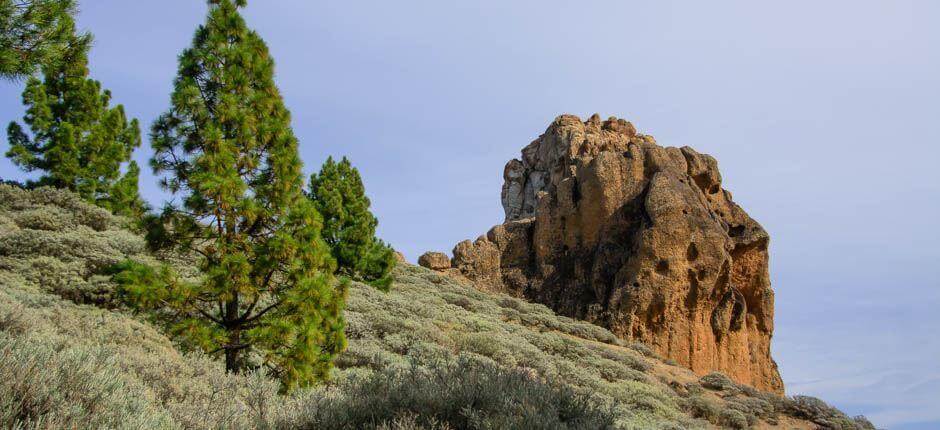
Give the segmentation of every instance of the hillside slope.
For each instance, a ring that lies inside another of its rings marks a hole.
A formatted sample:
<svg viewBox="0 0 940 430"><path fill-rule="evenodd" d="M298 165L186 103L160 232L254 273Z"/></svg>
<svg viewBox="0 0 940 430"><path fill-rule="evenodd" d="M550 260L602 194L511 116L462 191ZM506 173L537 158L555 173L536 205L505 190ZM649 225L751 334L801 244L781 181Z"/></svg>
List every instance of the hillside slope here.
<svg viewBox="0 0 940 430"><path fill-rule="evenodd" d="M399 267L392 292L386 294L357 283L351 290L347 308L349 348L339 359L330 384L280 397L276 383L262 375L228 375L219 363L198 353L181 353L169 339L142 318L121 310L112 297L113 286L101 270L128 257L152 261L141 238L127 229L126 222L61 191L46 189L27 191L0 184L0 363L0 427L75 428L485 428L712 428L874 428L863 419L852 419L813 398L784 398L739 385L716 373L699 378L690 371L661 361L643 345L625 343L603 328L556 315L545 307L500 294L491 294L417 266ZM174 262L182 271L190 270L183 261Z"/></svg>

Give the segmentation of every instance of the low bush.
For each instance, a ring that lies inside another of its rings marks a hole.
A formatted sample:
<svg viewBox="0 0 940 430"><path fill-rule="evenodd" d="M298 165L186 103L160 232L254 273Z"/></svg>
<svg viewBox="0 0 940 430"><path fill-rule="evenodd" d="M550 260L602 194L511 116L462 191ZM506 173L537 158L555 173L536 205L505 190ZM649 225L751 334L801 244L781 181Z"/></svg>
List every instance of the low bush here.
<svg viewBox="0 0 940 430"><path fill-rule="evenodd" d="M666 368L649 346L621 341L604 328L556 315L544 306L481 291L459 281L416 266L402 265L394 271L396 288L387 293L353 282L346 310L348 350L339 356L329 385L278 396L276 382L263 374L226 374L221 364L200 354L185 354L158 330L115 304L113 282L97 270L125 258L167 262L183 277L195 280L199 274L190 257L164 253L148 255L140 237L127 229L125 221L66 192L45 188L29 191L0 184L0 340L0 427L241 429L246 428L327 428L350 417L348 428L362 426L386 430L488 428L564 428L609 426L625 429L682 429L715 426L730 426L759 419L769 423L782 413L838 429L873 429L867 420L850 418L819 401L760 393L716 373L693 383L690 371Z"/></svg>
<svg viewBox="0 0 940 430"><path fill-rule="evenodd" d="M736 384L723 374L718 372L712 372L702 377L699 381L703 387L711 390L722 391L733 393L738 389Z"/></svg>
<svg viewBox="0 0 940 430"><path fill-rule="evenodd" d="M686 401L686 405L690 415L696 418L700 418L716 424L720 422L720 409L718 405L707 397L703 395L696 395L689 397Z"/></svg>
<svg viewBox="0 0 940 430"><path fill-rule="evenodd" d="M72 347L28 339L12 339L0 334L0 400L0 428L94 428L161 429L175 427L171 417L153 406L145 388L124 374L113 359L113 353L104 348L77 346Z"/></svg>
<svg viewBox="0 0 940 430"><path fill-rule="evenodd" d="M463 359L454 364L439 365L429 368L414 366L406 368L390 368L362 378L348 378L338 390L325 390L307 398L299 412L288 421L279 423L279 427L297 429L451 428L458 429L604 429L613 427L615 418L609 406L599 399L576 393L566 386L548 383L523 371L506 369L485 361Z"/></svg>
<svg viewBox="0 0 940 430"><path fill-rule="evenodd" d="M749 428L750 424L748 417L740 411L733 409L726 409L720 412L719 422L725 426L734 429L745 429Z"/></svg>
<svg viewBox="0 0 940 430"><path fill-rule="evenodd" d="M830 406L823 401L817 398L809 396L795 396L787 403L785 412L789 415L799 418L808 420L819 425L823 428L835 430L875 430L875 426L864 417L850 417L838 410Z"/></svg>
<svg viewBox="0 0 940 430"><path fill-rule="evenodd" d="M277 382L258 374L240 375L226 374L221 364L201 355L185 355L178 352L169 340L150 326L120 313L72 303L17 282L0 271L0 421L0 428L16 428L13 424L31 428L129 428L241 429L258 427L271 420L292 402L292 398L277 396Z"/></svg>

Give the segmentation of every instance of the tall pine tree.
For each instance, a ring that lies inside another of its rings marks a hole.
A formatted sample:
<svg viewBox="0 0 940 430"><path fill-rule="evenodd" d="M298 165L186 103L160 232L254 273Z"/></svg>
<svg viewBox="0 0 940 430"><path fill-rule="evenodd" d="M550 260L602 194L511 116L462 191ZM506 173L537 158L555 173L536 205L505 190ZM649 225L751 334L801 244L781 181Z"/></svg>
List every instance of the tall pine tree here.
<svg viewBox="0 0 940 430"><path fill-rule="evenodd" d="M87 45L90 39L88 35L75 35L73 17L76 7L75 0L0 0L0 77L13 79L31 75L39 66L52 64L66 51L76 46Z"/></svg>
<svg viewBox="0 0 940 430"><path fill-rule="evenodd" d="M152 125L153 165L155 172L164 175L163 186L181 198L181 205L168 205L162 214L163 227L150 235L153 240L201 255L202 281L194 284L175 282L138 282L129 293L148 302L160 302L172 308L171 330L187 336L210 353L224 355L227 370L235 372L264 365L280 377L286 390L326 378L334 356L345 348L343 309L347 285L333 282L335 264L321 236L322 219L310 201L304 197L302 167L289 115L274 81L274 63L262 38L248 27L239 12L244 0L212 0L206 22L196 30L192 47L182 52L170 109Z"/></svg>
<svg viewBox="0 0 940 430"><path fill-rule="evenodd" d="M30 128L30 136L19 123L13 122L8 127L9 150L6 155L17 165L27 171L41 171L42 175L36 184L66 188L76 192L86 199L122 215L139 216L146 210L137 190L138 165L130 158L141 142L139 125L136 119L128 121L122 105L111 107L111 93L101 88L101 83L89 78L87 55L88 44L76 43L57 61L43 66L43 80L33 77L29 79L23 94L23 102L27 107L23 122ZM122 166L126 167L126 173L121 174Z"/></svg>
<svg viewBox="0 0 940 430"><path fill-rule="evenodd" d="M366 282L375 287L387 291L392 281L391 272L397 261L391 248L374 236L378 221L370 211L370 200L366 197L364 186L359 173L345 157L337 164L330 156L322 167L320 173L311 175L309 197L324 219L323 236L337 262L339 273L357 280Z"/></svg>

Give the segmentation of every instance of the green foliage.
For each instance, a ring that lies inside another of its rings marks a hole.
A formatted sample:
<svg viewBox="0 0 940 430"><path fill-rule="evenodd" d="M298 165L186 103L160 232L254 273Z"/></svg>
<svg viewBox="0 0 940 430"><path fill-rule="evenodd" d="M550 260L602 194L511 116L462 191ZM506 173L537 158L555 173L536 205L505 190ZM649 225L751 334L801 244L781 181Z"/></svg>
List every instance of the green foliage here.
<svg viewBox="0 0 940 430"><path fill-rule="evenodd" d="M279 383L260 374L229 375L219 363L199 354L180 355L171 342L156 329L125 314L75 304L37 290L36 285L0 268L0 361L0 428L19 428L9 423L19 423L23 428L204 429L270 428L269 421L288 412L293 402L290 398L277 396Z"/></svg>
<svg viewBox="0 0 940 430"><path fill-rule="evenodd" d="M343 311L347 284L332 282L335 265L321 236L322 218L303 193L302 167L288 112L274 82L274 63L263 40L247 27L237 8L244 2L213 1L205 24L197 29L191 47L182 52L170 109L153 124L151 141L156 153L151 162L156 173L164 175L164 188L182 197L182 206L168 205L158 221L149 220L151 242L170 246L184 254L201 254L199 267L204 276L196 282L142 282L137 289L125 288L135 297L148 298L159 297L172 316L174 332L196 339L209 354L224 354L227 370L237 371L264 366L280 378L286 390L326 379L334 356L345 348ZM126 281L155 279L135 266Z"/></svg>
<svg viewBox="0 0 940 430"><path fill-rule="evenodd" d="M390 274L396 263L393 250L383 242L375 238L377 220L369 210L371 204L365 193L364 186L359 173L345 157L337 164L330 156L322 167L318 174L311 175L309 197L324 219L322 234L337 264L339 273L370 284L384 291L388 290L392 281Z"/></svg>
<svg viewBox="0 0 940 430"><path fill-rule="evenodd" d="M363 284L353 284L347 309L349 349L337 359L339 382L369 370L416 365L434 369L442 360L452 366L462 358L491 363L503 368L519 369L540 380L562 381L580 395L592 395L598 402L612 405L618 428L662 428L669 423L679 423L682 428L695 428L693 421L680 410L677 397L669 387L637 369L651 370L647 358L627 347L606 330L588 323L558 316L546 307L501 295L488 294L453 279L416 266L402 265L395 269L395 289L385 294Z"/></svg>
<svg viewBox="0 0 940 430"><path fill-rule="evenodd" d="M0 0L0 77L14 79L32 74L38 67L55 63L64 52L76 46L86 46L91 38L87 35L75 35L73 17L76 7L75 0Z"/></svg>
<svg viewBox="0 0 940 430"><path fill-rule="evenodd" d="M441 418L512 425L514 416L500 417L498 411L515 411L523 405L547 405L548 411L573 410L564 405L583 405L587 411L610 411L617 429L687 429L748 424L756 429L781 423L784 415L828 429L873 429L865 418L850 418L818 400L804 397L788 398L760 392L716 375L703 378L704 388L690 371L668 366L644 347L617 339L600 327L556 315L544 306L478 290L469 285L416 266L400 265L394 272L396 288L386 294L362 283L351 283L346 314L349 349L337 357L331 383L278 395L280 384L263 372L228 374L221 363L198 351L183 351L156 327L126 312L79 304L74 301L112 306L114 294L162 294L177 287L165 283L199 284L203 278L193 257L165 252L148 257L143 239L124 228L128 220L85 202L72 192L49 188L26 190L0 184L0 376L0 428L16 420L27 426L44 427L22 416L40 416L59 427L96 428L175 428L196 429L306 427L312 422L327 423L342 417L367 417L364 425L399 430L460 428ZM101 269L128 259L138 263L122 262L127 285L165 285L133 291L114 284ZM480 399L479 404L453 414L461 399ZM504 404L493 404L489 391L502 390ZM135 299L143 304L165 298L154 295ZM546 414L547 423L558 424L554 414ZM384 398L369 389L387 390ZM25 398L38 400L24 405Z"/></svg>
<svg viewBox="0 0 940 430"><path fill-rule="evenodd" d="M132 260L126 260L109 268L113 281L118 284L117 293L122 300L138 310L148 311L153 310L152 319L165 327L170 334L188 350L199 349L212 352L227 341L227 334L222 326L202 323L200 315L193 315L191 309L198 304L199 283L188 283L180 279L167 265L153 266Z"/></svg>
<svg viewBox="0 0 940 430"><path fill-rule="evenodd" d="M136 119L128 121L122 105L110 107L111 93L102 89L100 83L89 78L87 63L87 44L79 44L66 51L61 60L42 67L44 79L30 78L23 93L23 102L27 108L23 121L30 128L30 136L19 123L13 122L8 127L9 150L6 155L18 166L28 172L39 170L43 174L36 185L49 185L74 191L86 199L119 214L138 218L146 209L138 193L139 168L131 158L133 152L141 143L139 126ZM121 174L121 166L127 164L126 173Z"/></svg>
<svg viewBox="0 0 940 430"><path fill-rule="evenodd" d="M139 179L140 169L136 162L130 161L127 167L127 171L116 181L110 187L108 198L99 202L100 205L112 211L113 213L130 217L135 220L140 220L148 210L148 206L141 198L139 194Z"/></svg>
<svg viewBox="0 0 940 430"><path fill-rule="evenodd" d="M615 417L610 407L603 402L588 395L576 393L569 387L540 380L521 370L508 370L487 362L466 359L450 365L446 364L425 368L414 366L403 368L391 368L362 377L354 377L343 384L343 396L314 396L304 404L299 414L279 427L287 429L323 428L328 429L373 429L385 427L402 427L396 421L406 420L418 428L487 429L605 429L613 427Z"/></svg>

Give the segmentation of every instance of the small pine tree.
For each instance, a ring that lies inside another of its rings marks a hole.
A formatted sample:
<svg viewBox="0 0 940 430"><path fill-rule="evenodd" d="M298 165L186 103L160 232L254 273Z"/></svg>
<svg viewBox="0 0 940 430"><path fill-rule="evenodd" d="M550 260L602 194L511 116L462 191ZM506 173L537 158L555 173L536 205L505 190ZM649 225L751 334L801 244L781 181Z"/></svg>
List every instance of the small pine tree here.
<svg viewBox="0 0 940 430"><path fill-rule="evenodd" d="M110 107L111 93L102 89L100 83L89 78L87 62L87 44L77 44L58 61L43 67L43 81L35 77L29 79L23 94L23 102L27 107L24 121L31 131L31 137L19 123L13 122L8 127L9 150L6 154L16 165L29 172L38 170L44 172L35 185L48 185L71 190L88 200L123 215L140 216L145 210L145 205L139 196L137 186L139 168L131 158L133 152L141 143L139 126L136 119L128 121L122 105ZM126 173L121 174L122 165L126 165Z"/></svg>
<svg viewBox="0 0 940 430"><path fill-rule="evenodd" d="M387 291L392 281L391 272L397 262L393 249L374 236L378 221L370 211L370 200L366 197L364 186L359 173L345 157L337 164L330 156L322 167L320 172L311 176L308 196L324 219L323 236L337 262L339 273L364 282L383 290Z"/></svg>
<svg viewBox="0 0 940 430"><path fill-rule="evenodd" d="M32 74L39 66L52 64L66 51L76 46L87 45L90 40L88 35L75 36L73 16L76 8L75 0L0 0L0 77L15 79Z"/></svg>
<svg viewBox="0 0 940 430"><path fill-rule="evenodd" d="M153 124L154 172L165 175L163 186L182 197L182 205L168 204L159 223L147 236L154 242L201 255L202 281L188 284L128 267L124 274L124 290L136 303L168 306L173 312L164 312L171 330L212 354L224 354L226 369L233 372L263 366L279 377L287 390L326 378L334 356L345 348L343 309L348 285L334 282L335 263L320 235L322 219L311 202L304 197L302 167L288 113L274 81L274 63L261 36L249 29L239 12L245 1L211 0L206 22L196 30L192 47L182 52L170 109Z"/></svg>

